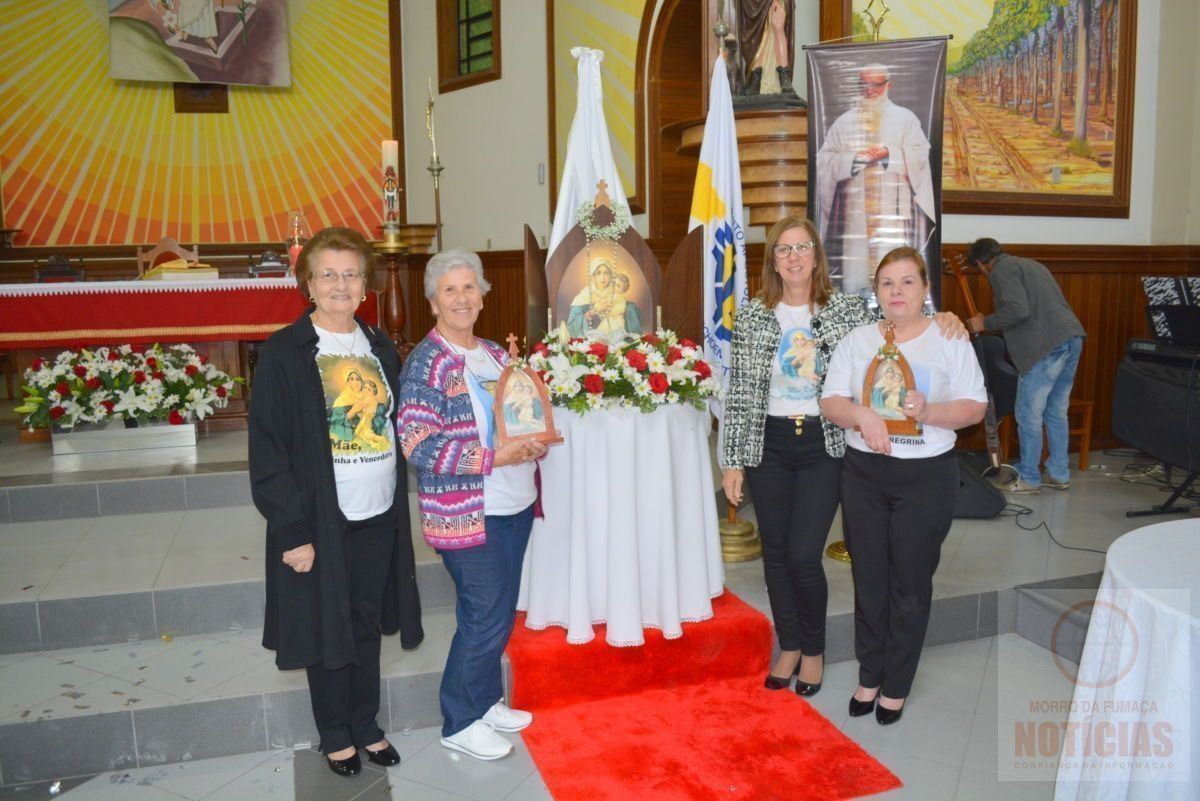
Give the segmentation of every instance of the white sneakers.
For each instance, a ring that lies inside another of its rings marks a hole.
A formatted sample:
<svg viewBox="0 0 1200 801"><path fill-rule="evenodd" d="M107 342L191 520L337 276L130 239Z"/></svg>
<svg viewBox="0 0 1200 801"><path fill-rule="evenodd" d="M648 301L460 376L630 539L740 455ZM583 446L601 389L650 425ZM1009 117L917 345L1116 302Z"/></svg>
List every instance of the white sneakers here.
<svg viewBox="0 0 1200 801"><path fill-rule="evenodd" d="M493 760L502 758L512 752L513 745L495 732L499 731L513 733L524 729L532 722L533 716L529 712L511 709L502 702L497 702L485 713L484 717L453 735L441 738L441 745L481 760Z"/></svg>
<svg viewBox="0 0 1200 801"><path fill-rule="evenodd" d="M481 760L496 760L508 755L513 749L513 745L496 733L492 725L482 720L478 720L452 736L441 738L441 744L445 747L461 752Z"/></svg>
<svg viewBox="0 0 1200 801"><path fill-rule="evenodd" d="M491 724L496 731L511 733L519 732L531 724L534 716L527 711L511 709L500 700L483 715L482 721Z"/></svg>

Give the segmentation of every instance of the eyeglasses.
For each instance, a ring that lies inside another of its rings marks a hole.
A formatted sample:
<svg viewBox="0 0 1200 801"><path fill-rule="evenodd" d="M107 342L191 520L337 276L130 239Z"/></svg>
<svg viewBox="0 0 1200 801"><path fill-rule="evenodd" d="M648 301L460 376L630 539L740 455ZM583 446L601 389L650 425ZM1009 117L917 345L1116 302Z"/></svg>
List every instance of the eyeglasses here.
<svg viewBox="0 0 1200 801"><path fill-rule="evenodd" d="M776 259L785 259L793 252L798 256L802 256L813 251L816 243L808 241L792 245L782 244L776 244L773 248L773 253Z"/></svg>
<svg viewBox="0 0 1200 801"><path fill-rule="evenodd" d="M890 83L890 79L886 78L872 81L861 79L859 81L860 87L864 89L869 88L874 89L878 89Z"/></svg>
<svg viewBox="0 0 1200 801"><path fill-rule="evenodd" d="M327 284L334 284L340 279L344 280L348 283L355 283L363 280L365 276L362 272L354 270L350 270L343 272L339 272L332 270L323 270L315 274L315 278L321 282Z"/></svg>

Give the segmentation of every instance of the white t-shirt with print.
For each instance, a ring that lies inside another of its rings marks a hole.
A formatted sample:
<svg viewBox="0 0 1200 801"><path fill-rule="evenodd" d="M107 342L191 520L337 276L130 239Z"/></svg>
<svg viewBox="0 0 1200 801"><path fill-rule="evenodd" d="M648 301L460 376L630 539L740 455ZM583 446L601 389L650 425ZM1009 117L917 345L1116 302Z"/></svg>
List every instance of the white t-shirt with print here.
<svg viewBox="0 0 1200 801"><path fill-rule="evenodd" d="M364 520L387 511L393 503L396 485L396 449L393 417L394 401L381 364L371 351L369 342L359 327L352 333L334 333L314 325L318 338L317 364L324 395L339 507L347 520Z"/></svg>
<svg viewBox="0 0 1200 801"><path fill-rule="evenodd" d="M494 399L496 384L501 373L501 367L480 344L469 350L451 344L452 348L466 359L464 378L468 385L480 441L487 447L494 449ZM494 467L491 473L484 477L484 515L510 515L523 511L536 500L536 488L534 484L535 462Z"/></svg>
<svg viewBox="0 0 1200 801"><path fill-rule="evenodd" d="M768 397L768 416L819 415L818 388L823 367L817 345L811 330L812 317L809 305L793 306L778 302L774 310L782 332L781 340L773 358Z"/></svg>
<svg viewBox="0 0 1200 801"><path fill-rule="evenodd" d="M931 320L925 332L911 340L896 345L911 367L917 390L924 394L928 403L939 403L963 399L986 402L987 398L983 376L974 350L966 339L945 339ZM855 328L837 346L826 372L822 397L848 397L861 405L865 374L885 341L877 323ZM955 430L922 424L920 435L891 435L891 455L900 458L921 458L934 456L953 449L956 438ZM861 433L851 428L846 430L846 445L860 451L871 452Z"/></svg>

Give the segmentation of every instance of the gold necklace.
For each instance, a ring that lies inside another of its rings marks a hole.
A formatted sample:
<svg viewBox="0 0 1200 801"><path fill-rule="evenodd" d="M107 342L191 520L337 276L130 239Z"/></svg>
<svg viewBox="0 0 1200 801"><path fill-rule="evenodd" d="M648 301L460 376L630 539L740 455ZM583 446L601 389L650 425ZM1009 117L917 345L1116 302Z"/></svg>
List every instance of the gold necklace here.
<svg viewBox="0 0 1200 801"><path fill-rule="evenodd" d="M795 328L800 327L803 321L805 315L803 311L797 311L790 309L781 308L781 306L791 304L781 304L776 307L784 316L785 320L789 325L788 330Z"/></svg>
<svg viewBox="0 0 1200 801"><path fill-rule="evenodd" d="M336 333L328 329L323 329L333 340L338 346L348 353L353 353L355 344L359 333L359 329L356 324L354 331L350 335L350 342L348 346L341 340Z"/></svg>

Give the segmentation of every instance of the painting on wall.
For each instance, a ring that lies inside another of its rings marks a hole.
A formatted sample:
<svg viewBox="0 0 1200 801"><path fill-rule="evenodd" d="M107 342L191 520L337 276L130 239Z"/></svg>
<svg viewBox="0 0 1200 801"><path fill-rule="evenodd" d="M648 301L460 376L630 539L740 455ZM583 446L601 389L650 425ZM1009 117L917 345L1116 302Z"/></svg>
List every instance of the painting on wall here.
<svg viewBox="0 0 1200 801"><path fill-rule="evenodd" d="M285 87L291 85L286 0L109 0L110 76L116 79L161 82L194 82Z"/></svg>
<svg viewBox="0 0 1200 801"><path fill-rule="evenodd" d="M953 35L948 52L944 118L943 203L947 213L1128 217L1133 95L1132 77L1136 0L927 0L921 3L894 3L882 19L880 38L893 40L932 35ZM872 12L878 18L880 3L870 9L870 0L823 0L824 4L840 3L847 34L862 42L869 39Z"/></svg>
<svg viewBox="0 0 1200 801"><path fill-rule="evenodd" d="M231 113L181 116L172 112L175 85L115 79L91 66L107 58L109 26L107 8L89 3L56 4L56 26L45 25L45 4L0 4L0 37L8 48L0 62L0 106L9 114L0 125L0 189L6 227L23 229L15 242L18 247L141 245L167 235L192 244L257 243L281 250L292 209L300 208L314 231L336 224L371 233L380 222L380 141L392 138L388 5L345 0L289 4L290 35L295 51L324 55L293 61L294 81L291 90L249 89L233 92ZM328 47L329 20L338 20L342 45L333 52ZM46 53L70 53L73 58L47 58ZM380 76L378 80L362 81L362 74Z"/></svg>

